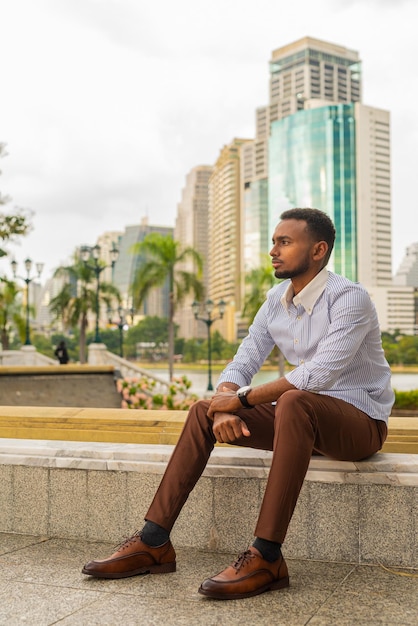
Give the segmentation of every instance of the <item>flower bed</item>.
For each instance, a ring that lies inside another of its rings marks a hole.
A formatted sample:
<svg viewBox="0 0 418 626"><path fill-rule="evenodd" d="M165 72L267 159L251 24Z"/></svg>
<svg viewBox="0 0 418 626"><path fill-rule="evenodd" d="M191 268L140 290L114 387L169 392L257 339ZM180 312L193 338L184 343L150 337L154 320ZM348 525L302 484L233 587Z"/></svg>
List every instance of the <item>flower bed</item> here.
<svg viewBox="0 0 418 626"><path fill-rule="evenodd" d="M176 377L168 384L166 393L156 392L155 388L158 382L144 376L138 378L122 379L117 381L117 387L122 397L122 408L138 409L169 410L187 410L198 398L198 396L189 392L191 386L191 382L186 376Z"/></svg>

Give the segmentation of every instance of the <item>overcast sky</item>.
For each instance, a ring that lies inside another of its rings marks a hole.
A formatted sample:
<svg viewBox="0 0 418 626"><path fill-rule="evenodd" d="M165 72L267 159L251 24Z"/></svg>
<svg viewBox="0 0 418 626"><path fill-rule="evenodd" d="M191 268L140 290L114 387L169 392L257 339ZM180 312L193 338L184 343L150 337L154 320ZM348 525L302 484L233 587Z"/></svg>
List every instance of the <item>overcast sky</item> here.
<svg viewBox="0 0 418 626"><path fill-rule="evenodd" d="M418 164L417 0L246 0L2 0L0 12L0 57L1 61L0 142L7 142L8 156L1 160L0 191L14 199L8 208L15 206L32 209L33 233L9 249L19 261L27 256L46 263L45 279L54 268L69 260L77 244L93 244L101 233L137 223L148 214L150 224L173 226L186 175L193 166L214 163L221 148L235 137L255 137L255 108L268 103L268 64L273 50L308 35L359 51L363 64L363 103L391 111L392 136L393 267L396 271L408 245L418 240L417 200ZM1 275L10 261L0 260Z"/></svg>

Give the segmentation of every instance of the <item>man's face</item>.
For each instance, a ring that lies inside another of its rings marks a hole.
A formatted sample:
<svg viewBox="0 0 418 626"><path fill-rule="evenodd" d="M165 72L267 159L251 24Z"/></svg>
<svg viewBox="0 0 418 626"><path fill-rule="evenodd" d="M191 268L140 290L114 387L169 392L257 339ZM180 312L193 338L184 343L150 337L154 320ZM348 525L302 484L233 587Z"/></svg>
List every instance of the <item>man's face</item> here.
<svg viewBox="0 0 418 626"><path fill-rule="evenodd" d="M303 220L286 219L280 222L276 228L273 237L273 246L270 252L275 273L275 277L281 279L293 278L308 273L312 266L312 251L315 244L307 231L307 223Z"/></svg>

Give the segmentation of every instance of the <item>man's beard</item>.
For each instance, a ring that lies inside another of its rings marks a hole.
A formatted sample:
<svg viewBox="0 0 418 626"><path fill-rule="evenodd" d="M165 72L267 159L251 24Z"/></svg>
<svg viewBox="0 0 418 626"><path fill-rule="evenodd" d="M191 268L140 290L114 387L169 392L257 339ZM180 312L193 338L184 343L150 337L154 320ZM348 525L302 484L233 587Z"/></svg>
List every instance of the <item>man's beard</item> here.
<svg viewBox="0 0 418 626"><path fill-rule="evenodd" d="M275 277L279 279L291 279L300 275L307 272L310 266L308 258L305 258L298 266L292 269L285 270L276 269L274 273Z"/></svg>

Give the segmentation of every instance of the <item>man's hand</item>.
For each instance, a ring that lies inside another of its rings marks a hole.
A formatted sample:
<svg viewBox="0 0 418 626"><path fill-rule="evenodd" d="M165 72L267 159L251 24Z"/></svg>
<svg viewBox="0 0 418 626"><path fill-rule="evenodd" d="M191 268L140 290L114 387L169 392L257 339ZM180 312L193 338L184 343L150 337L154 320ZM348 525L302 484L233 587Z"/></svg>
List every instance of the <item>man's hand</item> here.
<svg viewBox="0 0 418 626"><path fill-rule="evenodd" d="M243 420L236 415L227 413L217 412L214 416L213 426L212 429L217 441L220 443L232 443L242 436L249 437L251 433Z"/></svg>
<svg viewBox="0 0 418 626"><path fill-rule="evenodd" d="M212 397L210 406L208 410L208 416L213 418L216 412L227 413L232 413L242 407L242 406L237 396L235 391L223 385L221 391L217 391L213 397Z"/></svg>

